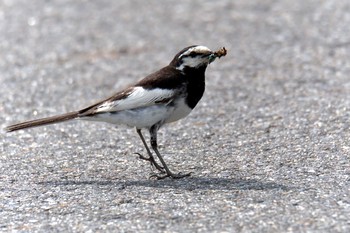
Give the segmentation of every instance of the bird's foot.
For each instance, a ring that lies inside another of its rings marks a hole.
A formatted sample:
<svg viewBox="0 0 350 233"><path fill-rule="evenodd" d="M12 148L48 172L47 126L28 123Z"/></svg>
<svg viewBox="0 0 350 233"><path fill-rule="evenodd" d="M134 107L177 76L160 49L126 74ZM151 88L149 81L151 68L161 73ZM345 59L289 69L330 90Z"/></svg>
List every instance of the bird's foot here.
<svg viewBox="0 0 350 233"><path fill-rule="evenodd" d="M181 173L182 172L176 174L171 172L164 174L164 173L166 172L162 172L163 174L152 174L150 177L150 179L154 179L152 178L159 180L164 179L168 177L175 179L178 179L190 176L191 175L191 171L190 173L183 173L185 174Z"/></svg>
<svg viewBox="0 0 350 233"><path fill-rule="evenodd" d="M146 157L142 155L139 153L134 153L139 156L139 159L145 160L150 162L152 167L156 168L156 169L162 173L165 173L165 171L163 167L156 162L153 156Z"/></svg>

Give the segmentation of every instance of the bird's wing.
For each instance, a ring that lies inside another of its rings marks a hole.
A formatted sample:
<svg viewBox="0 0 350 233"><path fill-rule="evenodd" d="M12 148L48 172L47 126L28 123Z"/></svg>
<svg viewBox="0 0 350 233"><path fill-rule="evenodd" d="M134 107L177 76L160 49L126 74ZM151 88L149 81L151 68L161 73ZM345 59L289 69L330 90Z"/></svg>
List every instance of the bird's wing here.
<svg viewBox="0 0 350 233"><path fill-rule="evenodd" d="M158 88L153 89L149 89L139 86L133 86L135 87L130 87L123 91L118 93L111 97L94 105L80 111L80 116L84 116L101 113L108 112L114 112L150 106L155 104L168 103L172 101L176 93L174 90Z"/></svg>
<svg viewBox="0 0 350 233"><path fill-rule="evenodd" d="M174 91L167 89L162 89L158 88L154 89L146 89L137 85L136 87L131 88L124 98L116 99L111 99L105 102L100 105L96 108L97 113L102 112L118 111L143 107L166 102L170 101L174 95Z"/></svg>
<svg viewBox="0 0 350 233"><path fill-rule="evenodd" d="M79 111L79 116L89 116L97 113L110 112L114 112L131 109L150 106L152 105L159 104L170 103L179 92L183 91L184 78L180 72L174 68L167 66L149 75L134 85L122 91L117 93L111 97Z"/></svg>

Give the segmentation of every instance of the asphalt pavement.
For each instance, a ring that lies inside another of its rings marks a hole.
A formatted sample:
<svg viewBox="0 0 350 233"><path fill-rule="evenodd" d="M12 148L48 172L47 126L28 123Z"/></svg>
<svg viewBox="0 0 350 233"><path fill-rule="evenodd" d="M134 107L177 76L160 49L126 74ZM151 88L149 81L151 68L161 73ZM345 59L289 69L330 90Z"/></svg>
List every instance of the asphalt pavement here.
<svg viewBox="0 0 350 233"><path fill-rule="evenodd" d="M228 55L210 64L206 73L206 92L200 103L187 118L161 128L159 136L160 151L173 171L192 172L192 176L177 180L168 179L160 180L148 179L152 171L148 163L137 158L136 152L146 153L135 130L102 123L76 121L11 133L0 132L0 232L350 232L350 9L350 2L346 0L332 1L303 0L277 1L230 1L189 1L177 0L157 1L129 0L107 1L38 0L29 2L22 0L1 0L0 6L0 128L13 123L62 113L83 108L110 95L169 63L175 54L187 45L200 44L215 50L223 46L227 47Z"/></svg>

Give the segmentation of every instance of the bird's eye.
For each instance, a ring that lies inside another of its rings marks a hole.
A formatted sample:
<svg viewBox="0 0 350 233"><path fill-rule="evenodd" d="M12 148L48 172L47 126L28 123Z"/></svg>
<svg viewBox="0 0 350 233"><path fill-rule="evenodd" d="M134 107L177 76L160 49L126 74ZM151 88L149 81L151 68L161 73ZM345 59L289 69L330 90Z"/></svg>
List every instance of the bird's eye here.
<svg viewBox="0 0 350 233"><path fill-rule="evenodd" d="M195 52L191 52L188 56L192 58L194 58L195 57L199 55Z"/></svg>

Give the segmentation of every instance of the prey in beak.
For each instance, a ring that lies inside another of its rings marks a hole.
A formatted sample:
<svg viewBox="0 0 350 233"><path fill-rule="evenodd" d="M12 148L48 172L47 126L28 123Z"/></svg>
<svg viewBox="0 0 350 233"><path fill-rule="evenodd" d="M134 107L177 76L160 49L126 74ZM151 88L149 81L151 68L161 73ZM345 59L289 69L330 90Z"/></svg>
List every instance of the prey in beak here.
<svg viewBox="0 0 350 233"><path fill-rule="evenodd" d="M219 58L223 56L226 56L227 52L228 51L224 48L226 47L223 47L218 50L209 55L209 63L213 62L216 58Z"/></svg>

